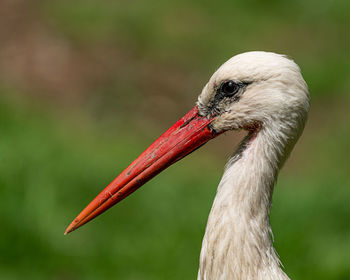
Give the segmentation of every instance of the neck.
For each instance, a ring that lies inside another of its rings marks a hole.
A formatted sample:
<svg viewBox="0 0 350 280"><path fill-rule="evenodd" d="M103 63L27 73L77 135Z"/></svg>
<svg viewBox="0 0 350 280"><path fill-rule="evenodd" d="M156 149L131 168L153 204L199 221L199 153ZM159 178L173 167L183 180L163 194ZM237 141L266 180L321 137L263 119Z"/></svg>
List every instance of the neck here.
<svg viewBox="0 0 350 280"><path fill-rule="evenodd" d="M278 170L283 164L293 144L288 145L291 141L281 132L273 133L268 129L264 128L259 131L250 132L240 145L234 156L230 159L218 188L217 193L208 220L201 253L198 279L278 279L289 279L280 267L280 262L272 244L272 233L269 220L269 215L274 184L278 174Z"/></svg>

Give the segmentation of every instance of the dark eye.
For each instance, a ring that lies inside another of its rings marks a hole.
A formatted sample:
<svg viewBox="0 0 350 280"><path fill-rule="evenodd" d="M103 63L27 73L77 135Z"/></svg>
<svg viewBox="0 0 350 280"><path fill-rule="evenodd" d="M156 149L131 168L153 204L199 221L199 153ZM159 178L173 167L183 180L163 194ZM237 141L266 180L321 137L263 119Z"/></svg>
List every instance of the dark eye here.
<svg viewBox="0 0 350 280"><path fill-rule="evenodd" d="M226 81L228 82L224 82L221 86L221 93L222 93L226 96L230 97L234 95L238 92L239 88L239 85L232 81Z"/></svg>

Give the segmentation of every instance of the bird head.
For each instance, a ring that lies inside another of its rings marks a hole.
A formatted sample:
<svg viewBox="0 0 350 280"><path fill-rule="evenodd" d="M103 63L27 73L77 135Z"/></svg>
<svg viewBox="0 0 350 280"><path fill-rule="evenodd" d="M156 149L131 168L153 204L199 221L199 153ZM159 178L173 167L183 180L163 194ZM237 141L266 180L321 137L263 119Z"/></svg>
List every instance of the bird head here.
<svg viewBox="0 0 350 280"><path fill-rule="evenodd" d="M163 170L201 146L211 139L228 130L244 129L252 131L275 125L275 129L284 129L297 135L304 125L309 105L309 98L307 86L301 75L299 67L291 60L281 55L264 52L249 52L235 56L222 65L213 75L203 89L198 99L197 105L163 134L103 190L73 221L66 230L66 234L80 227L129 195Z"/></svg>
<svg viewBox="0 0 350 280"><path fill-rule="evenodd" d="M212 76L209 81L204 87L198 99L199 114L208 118L215 117L215 119L211 124L212 129L218 132L234 129L244 129L249 130L269 126L273 124L291 122L291 129L302 128L305 122L309 107L309 96L307 86L301 74L299 67L295 62L283 55L267 52L255 51L236 55L223 64Z"/></svg>

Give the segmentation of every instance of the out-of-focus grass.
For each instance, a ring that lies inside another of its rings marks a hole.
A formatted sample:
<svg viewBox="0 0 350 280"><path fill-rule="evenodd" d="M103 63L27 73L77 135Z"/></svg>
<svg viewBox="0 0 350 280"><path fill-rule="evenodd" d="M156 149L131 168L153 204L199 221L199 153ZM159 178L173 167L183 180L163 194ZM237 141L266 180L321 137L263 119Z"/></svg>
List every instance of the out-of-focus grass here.
<svg viewBox="0 0 350 280"><path fill-rule="evenodd" d="M209 69L213 69L232 55L250 50L267 50L290 55L297 60L303 70L306 80L312 81L311 88L314 95L325 94L337 88L341 89L340 94L350 87L348 79L343 78L350 75L350 59L349 55L350 41L348 33L350 22L348 14L350 9L349 1L341 0L316 2L312 0L301 1L268 1L262 2L257 0L243 1L168 1L164 2L154 1L120 1L101 4L101 1L90 0L88 1L52 1L43 7L46 17L68 37L79 44L98 42L113 42L135 52L140 56L156 61L171 61L183 66L201 69L207 74Z"/></svg>

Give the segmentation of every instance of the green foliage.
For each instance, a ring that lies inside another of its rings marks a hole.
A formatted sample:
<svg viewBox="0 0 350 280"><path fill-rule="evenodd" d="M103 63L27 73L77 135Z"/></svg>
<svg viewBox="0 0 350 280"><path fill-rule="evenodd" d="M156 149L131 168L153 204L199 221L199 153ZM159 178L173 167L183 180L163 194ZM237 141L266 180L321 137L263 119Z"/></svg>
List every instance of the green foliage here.
<svg viewBox="0 0 350 280"><path fill-rule="evenodd" d="M307 0L303 1L187 1L129 1L103 2L95 0L87 1L57 1L47 4L44 11L50 16L50 20L74 40L86 42L112 41L132 49L142 56L155 60L164 59L184 65L194 65L205 70L214 69L222 62L235 54L249 50L266 50L288 54L301 65L314 97L336 91L343 94L350 89L349 80L344 78L350 75L350 59L349 55L350 39L348 32L350 21L348 14L350 9L350 2L346 0L324 1Z"/></svg>

